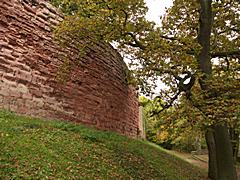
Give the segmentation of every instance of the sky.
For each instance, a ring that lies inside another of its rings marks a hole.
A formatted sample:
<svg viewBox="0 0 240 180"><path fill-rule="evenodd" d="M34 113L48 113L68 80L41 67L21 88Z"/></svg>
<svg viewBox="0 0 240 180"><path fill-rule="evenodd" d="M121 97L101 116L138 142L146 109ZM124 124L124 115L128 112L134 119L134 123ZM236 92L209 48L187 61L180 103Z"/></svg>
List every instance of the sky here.
<svg viewBox="0 0 240 180"><path fill-rule="evenodd" d="M167 8L171 6L172 6L172 0L145 0L146 3L149 9L149 10L146 17L149 20L154 21L158 24L160 24L160 16L165 14L166 9L164 8Z"/></svg>

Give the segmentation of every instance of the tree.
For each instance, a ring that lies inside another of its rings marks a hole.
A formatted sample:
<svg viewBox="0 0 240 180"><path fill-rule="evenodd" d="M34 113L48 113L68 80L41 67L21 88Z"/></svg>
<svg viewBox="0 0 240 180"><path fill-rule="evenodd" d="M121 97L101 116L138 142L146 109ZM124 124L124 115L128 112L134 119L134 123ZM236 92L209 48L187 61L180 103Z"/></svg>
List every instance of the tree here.
<svg viewBox="0 0 240 180"><path fill-rule="evenodd" d="M133 78L129 77L129 81L138 84L143 92L149 92L158 79L167 84L168 88L160 92L160 97L166 102L161 105L164 108L155 113L159 113L165 109L171 107L179 97L184 95L192 104L196 108L201 112L205 118L202 123L205 129L209 153L209 176L213 179L236 179L236 171L234 165L232 154L232 150L227 125L234 120L237 109L239 105L239 76L239 58L240 54L239 43L239 4L237 0L230 1L216 0L218 1L206 0L191 1L183 0L175 0L173 7L169 9L167 14L163 19L163 27L156 26L154 22L150 22L145 19L145 15L147 9L143 0L83 0L79 1L71 0L52 0L57 6L62 7L63 11L67 14L63 22L56 31L56 35L62 44L70 45L73 42L86 42L84 43L78 43L79 49L85 49L87 52L87 46L91 46L99 42L104 43L115 42L122 53L127 54L129 59L132 59L133 73ZM213 58L216 58L217 63L213 64ZM193 91L197 85L199 91Z"/></svg>
<svg viewBox="0 0 240 180"><path fill-rule="evenodd" d="M218 105L221 101L225 103L233 102L234 98L225 96L224 98L222 94L226 95L226 90L231 90L232 94L239 95L239 92L234 92L240 85L236 84L239 77L239 74L234 81L234 77L232 83L228 82L233 87L223 87L226 86L219 82L219 77L224 78L224 80L228 80L231 76L231 70L222 71L219 75L214 74L211 58L216 57L220 58L225 57L228 64L228 58L237 58L235 56L239 56L239 40L235 41L236 35L236 22L235 18L232 18L231 13L235 13L239 8L239 4L236 2L216 2L212 3L212 1L199 1L200 5L199 22L198 33L188 29L190 33L193 33L193 42L196 38L201 47L201 51L196 56L198 68L202 74L198 77L201 89L205 93L203 97L203 105L196 105L213 122L208 124L206 128L206 139L209 151L209 176L213 179L236 179L236 173L233 166L232 151L226 122L223 118L227 118L226 114L230 115L235 114L228 109L226 110L224 116L220 108L222 109L221 105ZM178 3L182 1L175 1L177 5L174 7L180 10L186 10L186 8L182 8L182 4ZM196 8L194 8L192 13L188 16L196 17ZM197 21L192 18L192 29L196 29L195 22ZM183 20L177 17L170 16L170 20L175 20L176 24L176 19ZM226 14L221 7L222 6L230 11ZM229 25L225 27L220 25L225 25L227 22L229 18ZM198 4L193 2L191 7L198 6ZM211 42L211 38L219 39L212 43ZM212 10L212 6L219 10L214 12ZM188 24L189 17L188 19L185 14L186 20L184 22ZM222 43L222 46L215 47L215 44L219 44ZM214 31L212 33L212 27L214 27ZM228 49L224 46L229 45ZM225 48L220 51L219 51L220 48ZM234 74L237 71L232 70ZM228 34L221 35L226 32ZM208 104L212 102L212 106ZM212 16L215 12L215 17ZM237 102L234 103L237 107ZM207 109L211 110L209 113ZM213 110L217 110L214 113ZM213 107L214 105L217 109ZM216 52L217 49L219 52Z"/></svg>
<svg viewBox="0 0 240 180"><path fill-rule="evenodd" d="M151 100L141 96L140 99L140 103L143 107L144 117L146 124L146 136L148 140L157 144L167 149L171 149L173 148L182 151L186 151L188 152L201 150L202 147L205 147L205 143L202 141L204 136L202 130L201 131L203 117L199 111L191 105L191 103L183 97L179 100L179 104L172 107L166 110L159 114L153 113L162 109L161 104L163 103L162 100L157 97Z"/></svg>

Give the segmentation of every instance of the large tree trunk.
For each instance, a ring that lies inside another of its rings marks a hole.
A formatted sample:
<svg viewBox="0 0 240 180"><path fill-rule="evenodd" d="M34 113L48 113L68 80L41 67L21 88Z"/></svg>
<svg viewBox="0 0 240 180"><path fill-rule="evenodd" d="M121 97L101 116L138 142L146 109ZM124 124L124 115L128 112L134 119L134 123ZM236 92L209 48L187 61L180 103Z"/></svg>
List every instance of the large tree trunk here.
<svg viewBox="0 0 240 180"><path fill-rule="evenodd" d="M217 180L217 164L216 149L214 135L214 130L212 129L207 129L205 135L205 137L208 149L208 153L209 161L208 166L209 164L208 169L208 177L212 179L213 180Z"/></svg>
<svg viewBox="0 0 240 180"><path fill-rule="evenodd" d="M232 153L232 149L229 136L227 129L228 126L215 124L214 129L214 136L215 148L211 146L212 144L214 147L214 143L209 145L209 159L209 171L210 178L221 180L233 180L237 179L236 174L236 170L234 164ZM210 55L210 41L213 17L212 14L212 0L199 0L201 6L199 23L200 23L198 38L198 41L202 48L197 58L200 71L202 71L203 75L199 80L202 90L206 92L211 92L211 89L206 82L212 74L212 67ZM216 162L213 160L216 156ZM217 163L216 165L210 164L212 163ZM206 95L206 102L208 99ZM213 150L216 149L216 152ZM208 139L212 142L212 140ZM217 166L217 170L216 169ZM216 174L217 171L217 175Z"/></svg>
<svg viewBox="0 0 240 180"><path fill-rule="evenodd" d="M220 125L215 125L214 130L214 136L216 148L217 164L218 180L237 180L236 167L235 169L234 162L232 148L228 131L227 125L218 124Z"/></svg>

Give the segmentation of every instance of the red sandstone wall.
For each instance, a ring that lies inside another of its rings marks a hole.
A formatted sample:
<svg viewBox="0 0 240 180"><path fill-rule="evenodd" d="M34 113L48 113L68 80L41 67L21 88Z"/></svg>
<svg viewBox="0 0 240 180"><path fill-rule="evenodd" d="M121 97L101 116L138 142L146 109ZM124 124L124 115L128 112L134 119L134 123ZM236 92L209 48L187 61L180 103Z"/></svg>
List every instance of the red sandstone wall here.
<svg viewBox="0 0 240 180"><path fill-rule="evenodd" d="M100 45L97 48L91 49L86 58L81 61L78 66L72 66L65 84L56 80L56 76L63 62L64 57L73 57L78 55L75 49L62 50L53 40L51 30L61 19L60 16L53 7L43 0L38 0L37 4L33 5L21 0L0 0L0 108L8 109L21 114L25 114L38 117L44 117L50 119L55 118L84 123L95 126L99 128L118 132L125 135L132 136L136 136L138 132L138 101L135 91L127 86L125 71L126 67L120 55L111 47Z"/></svg>

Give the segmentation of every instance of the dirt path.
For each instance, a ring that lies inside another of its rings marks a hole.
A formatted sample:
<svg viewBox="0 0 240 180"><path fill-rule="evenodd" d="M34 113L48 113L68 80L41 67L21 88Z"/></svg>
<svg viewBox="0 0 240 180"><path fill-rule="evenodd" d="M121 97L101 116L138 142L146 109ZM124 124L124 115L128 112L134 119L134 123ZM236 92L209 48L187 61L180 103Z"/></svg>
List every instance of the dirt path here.
<svg viewBox="0 0 240 180"><path fill-rule="evenodd" d="M183 159L188 162L203 169L206 169L207 171L208 167L208 159L207 155L202 155L196 156L188 153L184 153L176 151L170 151L170 153L176 156L181 158L182 159Z"/></svg>
<svg viewBox="0 0 240 180"><path fill-rule="evenodd" d="M174 155L182 159L183 159L188 162L203 169L208 170L208 155L193 155L188 153L184 153L176 151L169 151L169 153ZM240 180L240 167L237 167L237 174L238 180Z"/></svg>

